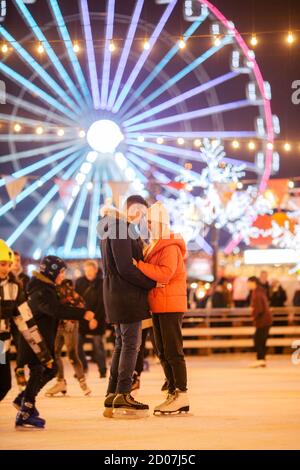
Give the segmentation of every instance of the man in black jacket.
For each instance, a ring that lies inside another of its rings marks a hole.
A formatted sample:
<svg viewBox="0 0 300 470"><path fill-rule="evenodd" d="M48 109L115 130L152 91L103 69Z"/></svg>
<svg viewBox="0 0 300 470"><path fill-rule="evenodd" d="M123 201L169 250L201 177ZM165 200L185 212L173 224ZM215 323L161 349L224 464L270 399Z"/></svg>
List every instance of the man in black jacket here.
<svg viewBox="0 0 300 470"><path fill-rule="evenodd" d="M31 280L28 286L28 304L40 331L53 357L54 357L54 345L59 319L72 320L79 320L84 317L86 321L93 322L94 318L94 313L81 308L61 304L56 289L56 285L60 283L63 277L66 266L63 260L55 256L47 256L42 260L39 272L34 272ZM15 407L20 409L16 419L16 427L30 427L43 428L46 421L39 417L39 413L35 407L36 398L39 392L51 379L55 377L57 370L55 364L50 368L44 368L37 359L35 355L25 342L21 340L20 345L21 360L29 366L30 372L30 376L25 391L18 395L14 402Z"/></svg>
<svg viewBox="0 0 300 470"><path fill-rule="evenodd" d="M75 284L75 289L81 296L84 300L87 308L95 313L95 318L97 322L97 326L94 330L90 330L86 321L82 320L80 321L79 332L79 356L86 373L88 366L83 347L86 335L91 335L93 347L93 357L98 367L100 378L106 378L106 355L103 338L105 333L106 326L105 315L105 311L103 299L103 281L102 274L95 260L87 260L84 264L84 275L78 279Z"/></svg>
<svg viewBox="0 0 300 470"><path fill-rule="evenodd" d="M111 417L121 412L145 415L150 407L141 403L136 402L130 394L133 374L135 367L138 353L140 348L142 331L141 321L149 317L148 291L156 286L156 283L145 276L133 265L132 259L143 260L143 244L136 227L146 213L147 203L141 196L132 196L127 199L124 214L114 210L108 210L98 225L98 233L101 239L101 249L104 272L104 303L108 322L114 324L116 339L110 374L110 378L104 406L105 406L104 416Z"/></svg>

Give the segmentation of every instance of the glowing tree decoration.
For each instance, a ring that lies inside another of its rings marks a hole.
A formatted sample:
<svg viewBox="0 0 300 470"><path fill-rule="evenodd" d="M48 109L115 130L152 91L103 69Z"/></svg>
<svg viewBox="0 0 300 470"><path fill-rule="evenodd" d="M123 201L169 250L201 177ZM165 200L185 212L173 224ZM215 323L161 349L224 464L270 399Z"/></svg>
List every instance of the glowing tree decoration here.
<svg viewBox="0 0 300 470"><path fill-rule="evenodd" d="M208 0L195 0L184 5L185 26L171 35L167 32L170 20L174 14L182 13L180 0L153 1L153 23L146 21L148 3L152 0L128 2L128 16L117 12L122 0L109 0L97 3L107 10L90 12L88 0L69 2L50 0L44 2L54 20L48 24L37 24L35 7L32 1L12 0L8 6L15 10L14 28L18 24L17 17L29 27L24 40L18 41L2 21L0 28L0 39L10 47L0 63L0 73L6 78L6 105L1 108L1 175L11 175L0 179L0 220L8 243L36 258L47 252L54 252L66 257L99 256L96 229L100 205L113 197L110 182L130 182L128 193L138 192L147 197L145 186L154 166L155 170L151 177L164 188L162 192L170 197L176 220L183 195L166 185L182 175L185 163L193 163L193 170L185 170L185 178L192 181L205 171L199 184L209 197L216 196L217 187L203 186L212 173L221 185L238 179L242 167L257 180L256 197L265 190L270 175L279 161L272 148L275 135L279 130L278 119L272 116L270 86L264 81L254 56L232 23ZM211 252L198 215L205 210L190 192L186 197L194 209L190 213L192 231L197 219L200 246ZM227 150L222 159L225 167L218 173L220 153L217 148L213 150L209 161L206 147L199 151L195 149L194 140L218 139ZM231 139L257 139L257 159L246 158L241 150L228 150ZM26 185L12 201L8 199L5 189L9 183L27 177ZM224 226L230 215L222 214L216 202L212 218ZM191 37L202 32L205 39L193 44ZM71 16L64 16L62 9L67 2ZM228 247L230 251L241 238L240 234ZM227 100L234 90L235 101ZM77 37L72 39L71 31L77 31ZM180 219L185 226L184 215L181 211ZM147 48L143 42L147 31ZM243 208L246 202L238 200Z"/></svg>

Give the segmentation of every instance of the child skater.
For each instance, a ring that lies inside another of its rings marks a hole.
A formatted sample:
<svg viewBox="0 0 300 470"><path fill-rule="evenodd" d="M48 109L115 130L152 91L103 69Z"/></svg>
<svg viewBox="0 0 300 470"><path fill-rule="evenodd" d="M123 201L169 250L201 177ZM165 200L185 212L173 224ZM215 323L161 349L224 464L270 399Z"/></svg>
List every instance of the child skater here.
<svg viewBox="0 0 300 470"><path fill-rule="evenodd" d="M55 337L57 332L58 320L62 319L73 320L78 320L82 318L91 323L91 328L94 328L94 313L81 308L68 305L61 304L57 293L56 286L60 284L64 276L66 265L63 260L55 256L47 256L42 260L39 271L33 273L33 277L28 286L28 303L38 326L52 355L54 356ZM30 376L25 391L18 395L14 402L15 406L20 408L16 418L16 429L29 427L34 428L45 428L45 421L41 418L37 421L38 412L35 407L36 398L40 390L56 375L57 369L55 364L50 370L41 365L23 340L21 342L21 355L23 362L28 364L30 371Z"/></svg>
<svg viewBox="0 0 300 470"><path fill-rule="evenodd" d="M23 288L16 280L12 273L10 272L13 261L13 252L2 239L0 241L0 402L4 399L11 387L11 373L9 357L11 338L11 328L14 323L18 330L28 343L32 349L32 354L35 358L38 364L43 364L46 368L52 366L53 360L49 351L36 325L29 307L25 299Z"/></svg>

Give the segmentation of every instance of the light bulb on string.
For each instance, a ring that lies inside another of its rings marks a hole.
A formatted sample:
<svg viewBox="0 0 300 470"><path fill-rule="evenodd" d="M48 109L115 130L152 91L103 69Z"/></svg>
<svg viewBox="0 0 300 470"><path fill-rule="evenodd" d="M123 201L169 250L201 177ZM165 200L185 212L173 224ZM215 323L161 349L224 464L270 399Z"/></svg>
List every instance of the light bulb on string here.
<svg viewBox="0 0 300 470"><path fill-rule="evenodd" d="M150 48L150 44L148 40L146 40L148 39L144 40L143 46L144 50L149 50Z"/></svg>
<svg viewBox="0 0 300 470"><path fill-rule="evenodd" d="M257 35L252 35L250 42L251 46L253 46L253 47L257 46L258 42L258 40L256 36Z"/></svg>
<svg viewBox="0 0 300 470"><path fill-rule="evenodd" d="M183 38L180 38L179 42L178 40L178 45L179 49L185 49L186 47L186 43Z"/></svg>
<svg viewBox="0 0 300 470"><path fill-rule="evenodd" d="M288 43L289 44L293 44L295 42L295 38L292 32L289 32L286 39Z"/></svg>
<svg viewBox="0 0 300 470"><path fill-rule="evenodd" d="M5 43L4 43L1 48L2 53L6 54L8 51L8 45Z"/></svg>
<svg viewBox="0 0 300 470"><path fill-rule="evenodd" d="M110 52L114 52L116 51L116 47L114 42L112 41L110 41L109 46L109 50Z"/></svg>
<svg viewBox="0 0 300 470"><path fill-rule="evenodd" d="M44 46L40 43L37 48L37 52L42 55L45 51Z"/></svg>

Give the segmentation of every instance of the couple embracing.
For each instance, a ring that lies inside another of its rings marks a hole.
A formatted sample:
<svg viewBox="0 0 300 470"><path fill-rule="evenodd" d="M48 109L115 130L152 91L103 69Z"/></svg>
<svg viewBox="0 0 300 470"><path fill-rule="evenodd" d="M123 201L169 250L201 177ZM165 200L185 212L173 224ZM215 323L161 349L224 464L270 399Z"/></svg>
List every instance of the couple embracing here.
<svg viewBox="0 0 300 470"><path fill-rule="evenodd" d="M178 235L171 232L168 213L161 203L156 203L149 208L147 203L140 195L128 197L122 212L112 209L104 208L103 217L98 226L98 233L101 239L101 247L104 275L104 302L108 322L114 325L116 338L107 393L104 404L106 417L129 416L148 416L150 406L136 401L130 394L133 374L141 343L142 333L142 321L152 316L155 343L157 351L168 385L168 394L166 400L154 408L154 413L176 413L189 411L189 403L187 393L187 377L186 366L183 352L181 327L183 315L187 308L186 289L186 275L184 261L186 249L183 239ZM150 243L145 244L140 235L140 229L143 221L147 221Z"/></svg>

